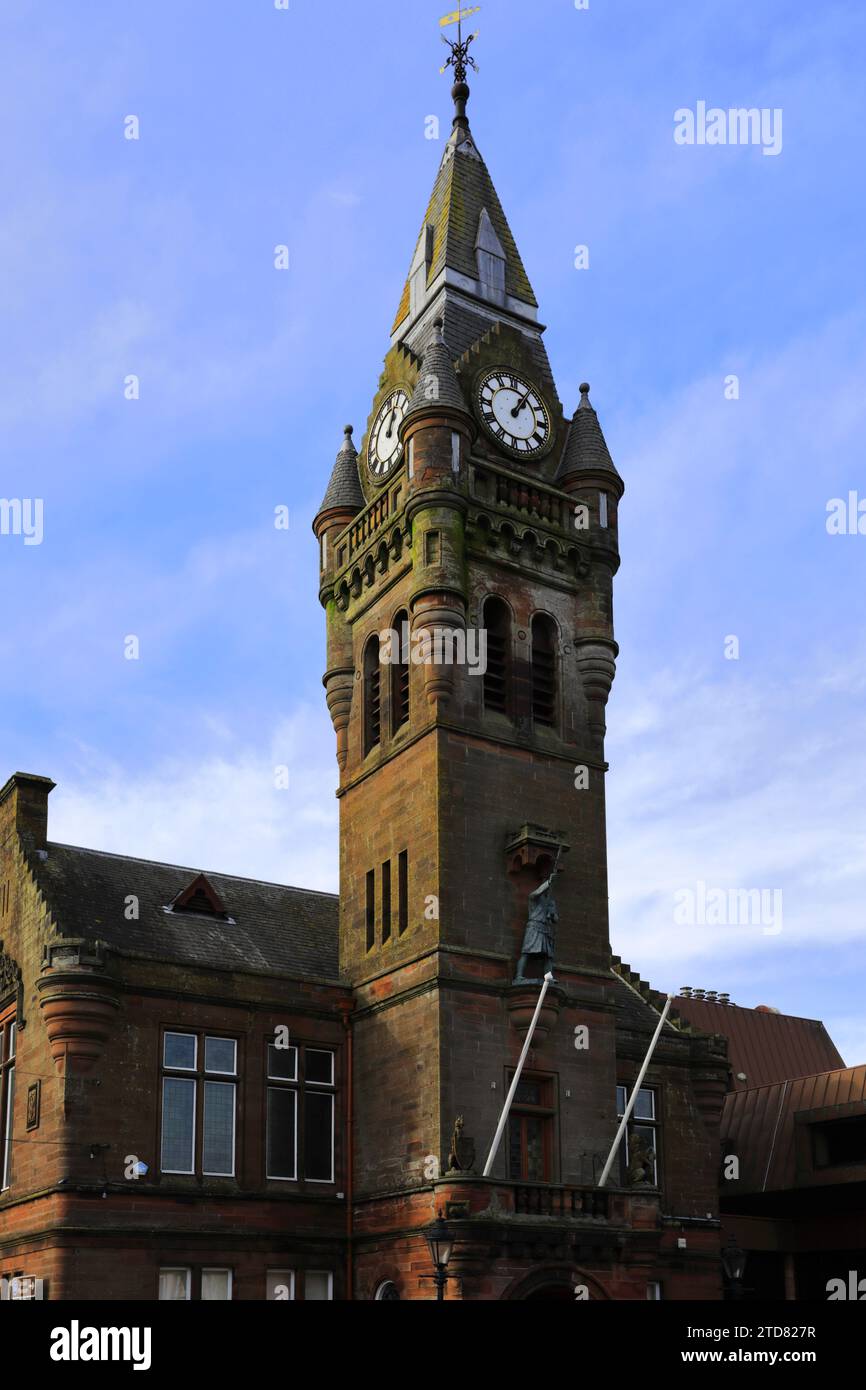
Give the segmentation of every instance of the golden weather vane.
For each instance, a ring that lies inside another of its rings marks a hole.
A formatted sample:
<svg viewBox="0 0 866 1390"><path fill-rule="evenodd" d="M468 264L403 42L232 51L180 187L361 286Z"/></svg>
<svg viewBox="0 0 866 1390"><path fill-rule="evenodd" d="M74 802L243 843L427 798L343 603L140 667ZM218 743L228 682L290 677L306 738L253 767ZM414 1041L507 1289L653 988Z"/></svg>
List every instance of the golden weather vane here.
<svg viewBox="0 0 866 1390"><path fill-rule="evenodd" d="M454 42L443 34L441 36L442 40L451 50L450 56L439 72L444 73L450 65L455 69L455 82L464 83L468 66L478 72L477 64L468 52L470 44L478 37L478 31L469 35L464 42L462 35L462 19L480 11L481 5L465 9L459 9L444 16L439 22L440 27L450 26L456 23L458 27L458 40Z"/></svg>

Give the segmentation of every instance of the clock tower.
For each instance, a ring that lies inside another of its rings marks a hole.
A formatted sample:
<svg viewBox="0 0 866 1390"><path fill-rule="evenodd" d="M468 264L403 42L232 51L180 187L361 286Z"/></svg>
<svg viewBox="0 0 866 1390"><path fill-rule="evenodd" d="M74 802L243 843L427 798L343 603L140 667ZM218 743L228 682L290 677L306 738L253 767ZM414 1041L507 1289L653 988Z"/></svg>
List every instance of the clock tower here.
<svg viewBox="0 0 866 1390"><path fill-rule="evenodd" d="M646 1265L658 1243L645 1235L658 1207L654 1188L638 1199L617 1193L625 1171L601 1193L596 1181L617 1127L618 1087L635 1073L658 1013L612 964L608 932L605 808L605 709L616 669L611 586L619 565L617 514L623 488L585 384L573 415L563 410L546 352L536 298L466 114L468 42L453 45L455 116L413 254L366 427L357 444L348 426L314 527L320 545L320 597L327 616L326 696L336 735L340 782L340 963L353 995L352 1205L355 1297L370 1297L385 1279L405 1297L432 1297L421 1230L439 1211L462 1232L455 1263L463 1298L507 1297L537 1270L539 1247L599 1296L645 1297ZM488 1178L480 1175L540 988L539 956L516 978L532 894L556 866L554 974L506 1134ZM713 1158L698 1200L703 1212L716 1200ZM626 1004L636 1041L621 1044ZM698 1122L701 1163L707 1163L708 1139Z"/></svg>

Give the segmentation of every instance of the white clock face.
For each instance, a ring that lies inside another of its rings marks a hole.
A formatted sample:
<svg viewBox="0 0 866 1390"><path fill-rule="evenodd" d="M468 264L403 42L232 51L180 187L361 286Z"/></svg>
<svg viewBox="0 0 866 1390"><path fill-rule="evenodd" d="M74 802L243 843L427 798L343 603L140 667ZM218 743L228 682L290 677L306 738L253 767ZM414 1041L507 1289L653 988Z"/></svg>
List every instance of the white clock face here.
<svg viewBox="0 0 866 1390"><path fill-rule="evenodd" d="M551 434L550 417L540 393L529 382L510 370L503 369L488 372L477 387L477 403L482 423L494 440L515 454L528 457L540 454L550 444Z"/></svg>
<svg viewBox="0 0 866 1390"><path fill-rule="evenodd" d="M393 471L402 458L402 446L399 433L400 426L409 404L409 396L405 389L399 388L390 394L381 407L371 428L368 450L368 465L371 476L381 481Z"/></svg>

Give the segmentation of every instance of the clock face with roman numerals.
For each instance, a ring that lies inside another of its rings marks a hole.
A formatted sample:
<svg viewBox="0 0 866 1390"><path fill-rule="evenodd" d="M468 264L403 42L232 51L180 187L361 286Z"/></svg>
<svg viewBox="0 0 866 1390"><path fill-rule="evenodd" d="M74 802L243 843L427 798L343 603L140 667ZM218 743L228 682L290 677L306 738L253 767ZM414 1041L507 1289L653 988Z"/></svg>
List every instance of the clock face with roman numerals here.
<svg viewBox="0 0 866 1390"><path fill-rule="evenodd" d="M409 404L409 395L405 389L399 388L389 395L378 412L370 432L368 451L368 468L374 480L381 482L392 473L402 458L403 451L399 433L400 426Z"/></svg>
<svg viewBox="0 0 866 1390"><path fill-rule="evenodd" d="M485 373L476 388L477 408L483 426L494 441L517 458L534 458L544 452L550 444L552 436L550 415L539 391L522 377L509 369L499 369Z"/></svg>

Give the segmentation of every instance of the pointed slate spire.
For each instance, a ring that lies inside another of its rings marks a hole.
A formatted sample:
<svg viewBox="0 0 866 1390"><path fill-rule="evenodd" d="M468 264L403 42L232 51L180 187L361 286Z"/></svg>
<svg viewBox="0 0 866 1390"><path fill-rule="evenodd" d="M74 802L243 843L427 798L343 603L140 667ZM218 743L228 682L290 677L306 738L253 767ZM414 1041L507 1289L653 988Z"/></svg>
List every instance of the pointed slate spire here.
<svg viewBox="0 0 866 1390"><path fill-rule="evenodd" d="M565 479L581 474L607 474L618 483L620 494L623 489L622 480L613 462L596 413L589 399L590 386L587 382L580 385L581 399L572 419L568 437L556 480L560 486Z"/></svg>
<svg viewBox="0 0 866 1390"><path fill-rule="evenodd" d="M451 356L443 336L443 321L438 317L434 322L431 336L424 351L419 376L404 419L404 424L414 412L430 409L438 405L468 413L464 396L458 381Z"/></svg>
<svg viewBox="0 0 866 1390"><path fill-rule="evenodd" d="M359 478L357 461L358 455L352 439L353 425L345 425L344 430L344 441L337 455L328 486L318 514L337 508L350 511L353 515L363 508L365 504Z"/></svg>
<svg viewBox="0 0 866 1390"><path fill-rule="evenodd" d="M448 284L471 295L474 281L478 299L488 299L479 275L478 249L491 250L504 259L502 292L508 296L513 311L530 320L536 317L538 304L492 180L471 133L465 111L468 86L455 83L455 114L452 132L446 144L391 332L406 338L437 290Z"/></svg>

